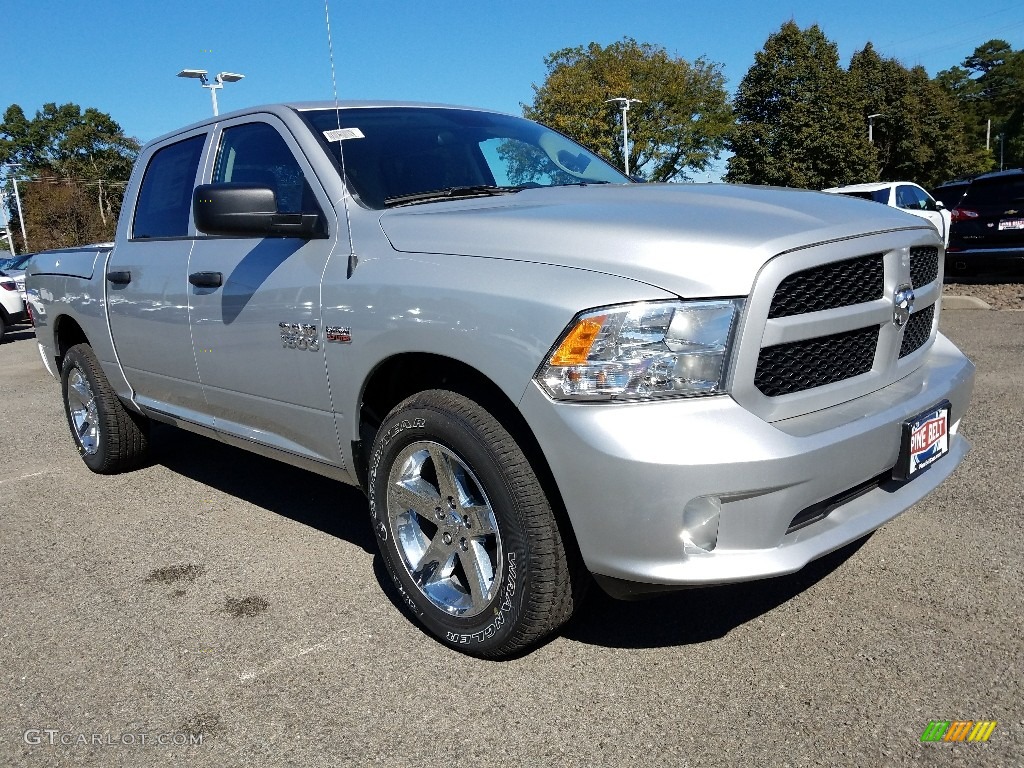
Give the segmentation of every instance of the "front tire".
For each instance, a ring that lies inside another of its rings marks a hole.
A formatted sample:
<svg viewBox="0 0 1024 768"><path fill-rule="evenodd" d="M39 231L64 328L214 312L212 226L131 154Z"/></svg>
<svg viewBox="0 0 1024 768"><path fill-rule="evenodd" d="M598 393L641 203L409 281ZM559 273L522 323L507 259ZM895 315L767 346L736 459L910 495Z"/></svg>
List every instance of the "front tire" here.
<svg viewBox="0 0 1024 768"><path fill-rule="evenodd" d="M570 617L573 605L572 576L560 530L546 495L520 446L496 419L473 401L449 391L429 390L406 399L389 414L377 432L370 455L368 482L370 510L383 560L406 606L429 632L448 645L471 655L494 658L514 655L553 633Z"/></svg>
<svg viewBox="0 0 1024 768"><path fill-rule="evenodd" d="M117 397L104 374L94 353L88 343L72 346L65 354L61 372L62 389L65 411L69 427L83 461L94 472L102 474L114 474L134 468L144 460L148 450L148 419L127 410Z"/></svg>

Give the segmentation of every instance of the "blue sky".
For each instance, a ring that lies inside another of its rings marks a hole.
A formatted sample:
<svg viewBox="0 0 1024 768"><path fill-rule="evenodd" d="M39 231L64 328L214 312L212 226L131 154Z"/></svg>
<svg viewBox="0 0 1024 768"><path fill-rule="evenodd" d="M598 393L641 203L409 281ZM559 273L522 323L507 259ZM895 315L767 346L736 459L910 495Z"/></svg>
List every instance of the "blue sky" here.
<svg viewBox="0 0 1024 768"><path fill-rule="evenodd" d="M557 49L595 42L608 44L626 36L659 45L688 60L700 57L720 63L733 91L770 34L789 18L804 27L817 23L838 46L842 65L869 40L882 55L896 57L908 66L923 65L930 74L957 64L978 45L992 38L1004 38L1016 49L1024 48L1024 7L1019 0L1000 0L976 5L942 1L924 4L851 2L722 0L714 2L595 0L588 1L523 0L507 3L454 0L436 2L329 0L338 88L340 98L410 99L475 105L517 113L545 76L544 56ZM129 134L145 141L210 114L210 95L196 82L174 77L183 68L241 72L247 77L219 92L221 111L273 101L333 98L323 0L134 2L49 0L5 0L0 16L4 76L0 81L0 110L18 102L30 117L46 102L72 102L109 112Z"/></svg>

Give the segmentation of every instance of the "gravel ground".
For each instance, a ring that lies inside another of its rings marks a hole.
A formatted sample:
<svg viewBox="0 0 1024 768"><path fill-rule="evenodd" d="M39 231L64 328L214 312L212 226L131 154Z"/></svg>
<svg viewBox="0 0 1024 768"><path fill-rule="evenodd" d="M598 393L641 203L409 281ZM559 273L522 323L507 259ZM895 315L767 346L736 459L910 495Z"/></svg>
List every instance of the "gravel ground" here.
<svg viewBox="0 0 1024 768"><path fill-rule="evenodd" d="M1024 310L1024 283L998 283L977 282L973 283L946 283L944 287L944 295L970 296L985 301L993 310Z"/></svg>

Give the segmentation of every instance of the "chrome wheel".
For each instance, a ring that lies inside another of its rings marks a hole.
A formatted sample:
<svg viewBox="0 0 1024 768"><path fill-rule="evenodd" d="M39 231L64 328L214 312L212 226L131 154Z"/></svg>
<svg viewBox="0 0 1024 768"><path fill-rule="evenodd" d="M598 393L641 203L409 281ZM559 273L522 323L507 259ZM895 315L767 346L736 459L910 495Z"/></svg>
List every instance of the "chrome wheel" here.
<svg viewBox="0 0 1024 768"><path fill-rule="evenodd" d="M501 540L493 508L479 480L459 456L437 442L416 441L405 447L395 459L388 477L386 506L398 553L415 586L437 607L451 616L467 618L480 614L494 598L499 587L502 558Z"/></svg>
<svg viewBox="0 0 1024 768"><path fill-rule="evenodd" d="M95 454L98 449L100 437L96 399L88 381L80 369L76 367L69 372L67 382L67 405L74 432L84 452L89 455Z"/></svg>

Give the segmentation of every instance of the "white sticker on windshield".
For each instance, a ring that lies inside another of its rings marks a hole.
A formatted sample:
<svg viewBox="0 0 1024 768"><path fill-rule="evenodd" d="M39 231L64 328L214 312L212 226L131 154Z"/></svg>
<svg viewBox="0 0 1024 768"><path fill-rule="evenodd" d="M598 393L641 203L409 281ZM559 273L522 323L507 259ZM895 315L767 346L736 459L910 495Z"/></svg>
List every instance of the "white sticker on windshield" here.
<svg viewBox="0 0 1024 768"><path fill-rule="evenodd" d="M366 138L359 128L339 128L330 130L324 131L324 137L330 142L352 139Z"/></svg>

